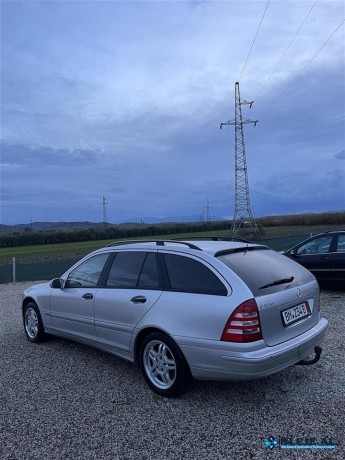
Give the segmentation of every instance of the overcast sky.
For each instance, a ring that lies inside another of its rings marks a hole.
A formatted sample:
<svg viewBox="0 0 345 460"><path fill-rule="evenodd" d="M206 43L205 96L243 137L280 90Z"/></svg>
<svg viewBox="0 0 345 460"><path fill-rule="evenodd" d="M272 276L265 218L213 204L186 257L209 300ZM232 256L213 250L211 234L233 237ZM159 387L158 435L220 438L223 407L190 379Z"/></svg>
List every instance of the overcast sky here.
<svg viewBox="0 0 345 460"><path fill-rule="evenodd" d="M34 221L103 221L102 196L106 196L108 221L115 223L140 219L189 216L199 217L209 199L211 217L231 218L234 211L234 126L219 129L220 123L234 119L234 89L236 81L240 81L241 99L254 100L252 108L242 105L242 117L259 120L258 125L246 124L244 130L252 211L255 216L338 210L345 210L345 167L344 122L345 96L344 33L345 3L341 1L260 1L5 1L1 0L1 224L10 224Z"/></svg>

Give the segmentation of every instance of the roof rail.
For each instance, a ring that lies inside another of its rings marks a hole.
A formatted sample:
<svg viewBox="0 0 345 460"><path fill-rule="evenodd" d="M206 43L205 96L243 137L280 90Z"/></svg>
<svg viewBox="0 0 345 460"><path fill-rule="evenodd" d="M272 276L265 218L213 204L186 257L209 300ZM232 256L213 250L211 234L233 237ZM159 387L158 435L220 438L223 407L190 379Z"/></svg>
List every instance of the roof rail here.
<svg viewBox="0 0 345 460"><path fill-rule="evenodd" d="M146 243L154 243L158 246L165 246L166 243L183 244L192 249L198 250L202 250L201 248L191 243L185 241L171 240L146 240L142 239L144 240L132 240L116 241L107 245L107 247L129 244Z"/></svg>
<svg viewBox="0 0 345 460"><path fill-rule="evenodd" d="M187 239L188 240L197 240L201 241L205 240L218 241L230 241L237 242L252 243L254 242L245 239L233 237L206 237L208 236L198 237L197 236L193 237L181 238L182 237L173 238L173 241L183 240Z"/></svg>

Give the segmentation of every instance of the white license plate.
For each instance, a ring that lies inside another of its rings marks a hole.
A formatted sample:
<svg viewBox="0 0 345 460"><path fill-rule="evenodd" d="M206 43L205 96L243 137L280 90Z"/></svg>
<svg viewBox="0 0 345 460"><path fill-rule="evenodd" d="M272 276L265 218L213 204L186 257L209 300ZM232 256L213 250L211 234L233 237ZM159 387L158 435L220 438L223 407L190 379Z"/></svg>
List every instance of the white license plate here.
<svg viewBox="0 0 345 460"><path fill-rule="evenodd" d="M308 302L304 302L304 303L290 308L282 312L282 314L283 322L285 326L290 325L290 324L301 320L311 315L311 310L309 305Z"/></svg>

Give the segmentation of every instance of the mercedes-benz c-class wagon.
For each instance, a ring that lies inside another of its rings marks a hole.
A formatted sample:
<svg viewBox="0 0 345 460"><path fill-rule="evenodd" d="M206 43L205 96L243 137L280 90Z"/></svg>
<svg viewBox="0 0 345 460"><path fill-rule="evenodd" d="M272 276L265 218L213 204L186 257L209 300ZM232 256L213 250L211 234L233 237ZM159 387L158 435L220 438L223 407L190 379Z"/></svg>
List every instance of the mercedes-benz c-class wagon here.
<svg viewBox="0 0 345 460"><path fill-rule="evenodd" d="M22 306L24 329L30 342L40 342L49 334L77 341L109 352L139 365L146 381L153 391L163 396L176 396L182 393L191 379L227 381L257 379L271 375L295 364L312 364L318 361L322 350L321 346L328 324L321 314L319 288L314 276L302 266L265 246L241 241L172 240L168 241L134 241L102 248L86 256L59 278L48 283L34 285L24 292Z"/></svg>

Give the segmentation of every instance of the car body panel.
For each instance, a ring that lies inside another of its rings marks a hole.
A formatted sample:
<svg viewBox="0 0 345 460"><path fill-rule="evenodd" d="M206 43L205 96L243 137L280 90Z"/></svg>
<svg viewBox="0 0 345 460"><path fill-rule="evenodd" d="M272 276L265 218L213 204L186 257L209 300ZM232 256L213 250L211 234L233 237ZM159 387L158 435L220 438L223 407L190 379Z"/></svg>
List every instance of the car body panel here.
<svg viewBox="0 0 345 460"><path fill-rule="evenodd" d="M133 289L129 290L123 289L115 289L99 288L94 303L94 321L98 343L113 347L128 352L130 348L130 344L134 328L145 314L149 311L162 295L162 291L158 290L153 290ZM134 303L130 300L138 297L147 299L144 303Z"/></svg>
<svg viewBox="0 0 345 460"><path fill-rule="evenodd" d="M236 304L236 298L230 298L226 296L218 296L190 293L168 292L163 292L158 304L146 314L138 324L136 329L139 331L146 328L160 328L171 335L197 337L201 339L220 340L225 324L230 312Z"/></svg>
<svg viewBox="0 0 345 460"><path fill-rule="evenodd" d="M45 329L53 327L51 318L50 309L50 297L52 289L48 283L40 283L30 287L24 291L23 296L23 301L22 305L31 300L35 302L39 306L44 326Z"/></svg>
<svg viewBox="0 0 345 460"><path fill-rule="evenodd" d="M50 297L50 315L52 322L53 329L78 337L82 337L91 340L96 341L96 332L94 320L94 298L98 288L93 288L87 287L85 288L76 288L52 289Z"/></svg>
<svg viewBox="0 0 345 460"><path fill-rule="evenodd" d="M327 320L322 318L318 324L303 334L281 344L269 348L261 341L256 343L253 350L252 344L241 344L237 347L227 344L222 344L218 342L204 344L196 347L194 342L190 343L184 338L174 337L190 364L191 373L195 379L202 380L250 380L257 379L269 376L295 364L314 353L314 348L322 343L328 326Z"/></svg>
<svg viewBox="0 0 345 460"><path fill-rule="evenodd" d="M284 342L304 333L316 325L320 321L319 304L319 292L316 286L316 281L313 281L308 284L290 288L264 296L257 297L256 300L260 314L260 321L265 342L270 347ZM311 311L311 314L305 318L287 325L283 323L282 312L288 309L304 304L307 301Z"/></svg>

